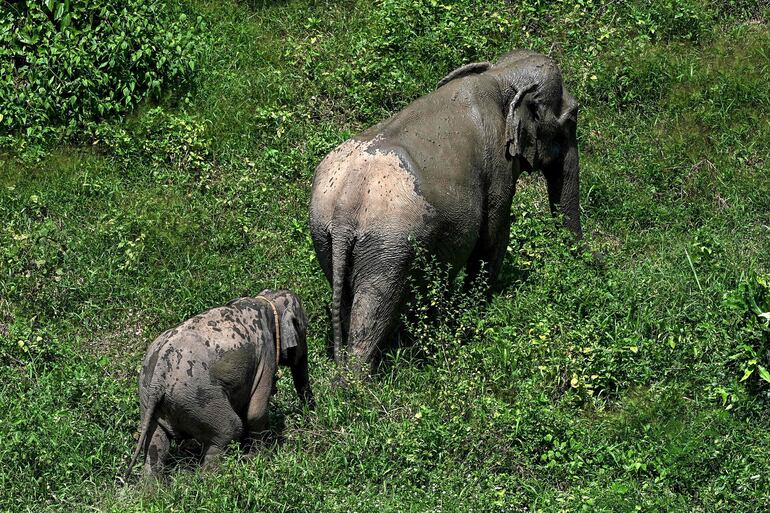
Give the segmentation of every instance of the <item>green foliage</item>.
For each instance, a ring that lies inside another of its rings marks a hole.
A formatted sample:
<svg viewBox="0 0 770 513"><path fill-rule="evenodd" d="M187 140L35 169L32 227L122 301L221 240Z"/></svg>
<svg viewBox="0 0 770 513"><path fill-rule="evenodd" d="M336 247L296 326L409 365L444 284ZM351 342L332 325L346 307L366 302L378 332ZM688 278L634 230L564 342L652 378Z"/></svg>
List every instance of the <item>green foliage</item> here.
<svg viewBox="0 0 770 513"><path fill-rule="evenodd" d="M725 295L724 305L738 314L739 336L737 350L728 360L742 375L739 382L747 382L753 392L764 391L766 396L770 397L770 342L770 289L768 276L752 276L740 282L737 289ZM722 391L723 395L727 392Z"/></svg>
<svg viewBox="0 0 770 513"><path fill-rule="evenodd" d="M173 114L160 107L149 110L135 121L123 125L114 123L97 125L93 135L94 143L103 146L105 151L118 160L124 169L129 170L140 164L144 167L152 169L152 177L160 183L172 183L185 184L193 179L207 187L206 182L211 179L214 163L205 136L205 123L198 118L185 113Z"/></svg>
<svg viewBox="0 0 770 513"><path fill-rule="evenodd" d="M35 327L34 321L17 320L0 335L0 378L4 385L0 400L0 421L3 425L3 443L0 449L0 462L3 468L2 508L11 511L22 511L34 504L44 507L55 502L58 508L70 509L80 507L80 502L68 490L101 481L112 482L114 469L123 459L112 448L113 442L123 432L134 428L126 413L135 402L114 377L116 364L106 357L96 358L84 355L74 340L58 339L54 333Z"/></svg>
<svg viewBox="0 0 770 513"><path fill-rule="evenodd" d="M425 77L451 70L454 63L463 63L481 59L498 48L509 33L517 29L515 18L507 16L505 2L479 2L475 0L466 0L458 2L428 2L409 0L384 0L377 3L377 13L373 15L368 40L359 43L355 62L339 71L349 73L353 84L358 85L351 92L354 98L363 98L356 107L366 109L368 103L389 110L403 106L403 100L425 90Z"/></svg>
<svg viewBox="0 0 770 513"><path fill-rule="evenodd" d="M486 302L487 288L485 274L483 270L474 282L465 287L451 277L450 268L427 253L426 249L417 247L413 270L408 279L409 299L406 309L408 313L404 318L404 326L409 337L403 343L411 346L429 361L443 361L452 347L470 340L477 340L484 329L482 309Z"/></svg>
<svg viewBox="0 0 770 513"><path fill-rule="evenodd" d="M147 98L159 98L164 91L185 86L191 79L201 56L201 30L205 29L201 17L190 17L174 2L113 1L78 2L67 0L51 0L43 2L20 1L5 2L0 14L0 102L4 106L0 118L0 144L19 155L35 150L48 139L80 135L85 127L105 117L130 111Z"/></svg>
<svg viewBox="0 0 770 513"><path fill-rule="evenodd" d="M73 133L84 146L56 147L36 165L0 158L0 509L14 511L434 511L764 511L770 509L770 432L765 428L770 412L768 298L770 185L767 180L768 116L767 58L770 39L763 2L739 1L522 2L425 0L247 2L202 0L184 4L130 3L134 11L99 3L112 17L76 26L80 40L107 44L140 12L146 39L161 45L143 65L161 78L161 95L120 59L120 77L138 77L129 105L114 97L117 115L103 123L90 90L80 89L73 110L77 126L40 116L41 134ZM580 101L581 199L587 248L579 245L550 217L541 176L520 178L503 273L488 301L484 283L464 292L444 267L426 257L417 266L404 346L390 352L378 375L342 390L332 384L337 371L327 357L329 288L315 260L306 222L312 169L333 146L432 89L444 74L471 60L489 60L517 46L537 49L557 57L569 87ZM304 413L287 378L271 402L271 441L248 460L233 449L218 472L198 473L181 464L157 490L115 484L135 444L138 416L136 377L143 352L158 333L197 312L267 287L288 287L298 292L310 314L310 366L318 409ZM14 1L2 20L37 19L47 8ZM70 82L110 71L85 63ZM35 137L15 132L15 144L37 145ZM586 248L602 251L607 262L599 266ZM165 44L167 32L193 46ZM92 8L70 2L73 13ZM26 30L54 30L43 22ZM64 91L53 81L51 98Z"/></svg>

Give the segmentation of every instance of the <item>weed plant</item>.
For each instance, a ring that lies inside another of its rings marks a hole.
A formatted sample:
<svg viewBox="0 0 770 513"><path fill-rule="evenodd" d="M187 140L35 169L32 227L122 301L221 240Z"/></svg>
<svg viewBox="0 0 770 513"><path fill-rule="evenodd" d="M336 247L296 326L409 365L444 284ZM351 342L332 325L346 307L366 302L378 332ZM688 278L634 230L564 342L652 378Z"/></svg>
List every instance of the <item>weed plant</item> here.
<svg viewBox="0 0 770 513"><path fill-rule="evenodd" d="M0 165L0 511L541 511L754 512L770 510L770 325L770 116L770 33L766 3L743 0L522 1L424 0L110 2L5 2L0 8L0 99L5 153ZM581 204L587 245L606 256L598 266L549 215L542 177L522 176L512 208L511 240L502 275L487 302L485 285L463 292L428 258L420 268L401 348L391 350L377 376L343 390L332 386L336 369L327 357L329 288L315 259L306 222L313 167L337 144L430 91L445 73L472 60L488 60L520 46L548 53L560 62L568 86L580 102ZM310 316L310 366L319 408L303 412L287 378L271 404L271 441L249 459L233 448L218 472L204 473L183 462L154 490L138 484L138 468L127 487L117 483L136 441L139 420L136 381L142 355L156 334L199 311L269 287L289 287L301 296Z"/></svg>

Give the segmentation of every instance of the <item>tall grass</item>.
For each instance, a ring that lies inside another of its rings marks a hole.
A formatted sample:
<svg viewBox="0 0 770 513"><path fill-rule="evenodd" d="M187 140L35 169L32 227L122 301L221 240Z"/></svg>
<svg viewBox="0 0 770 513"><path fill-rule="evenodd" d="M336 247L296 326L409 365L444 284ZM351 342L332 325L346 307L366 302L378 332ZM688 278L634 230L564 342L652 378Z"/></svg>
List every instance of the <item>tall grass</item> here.
<svg viewBox="0 0 770 513"><path fill-rule="evenodd" d="M40 162L0 159L0 511L472 511L761 511L770 508L769 329L764 313L770 311L770 212L768 86L770 38L766 8L757 2L579 2L575 3L385 0L248 2L199 0L183 5L188 20L201 19L207 33L200 40L193 90L168 88L156 101L95 124L83 146L44 145ZM557 57L579 102L583 220L588 243L607 257L603 268L582 254L548 214L543 178L523 176L512 209L511 241L502 278L490 303L458 292L434 269L408 320L414 344L393 351L378 375L345 391L332 386L333 365L325 356L330 327L324 309L331 296L314 256L306 222L312 169L336 144L425 94L452 68L473 60L489 60L514 47L534 48ZM138 419L136 376L142 353L158 333L192 314L235 297L278 286L296 290L310 312L311 377L319 405L315 413L302 411L288 380L282 379L270 410L274 440L247 459L234 447L218 472L201 473L184 458L160 488L116 483L135 442Z"/></svg>

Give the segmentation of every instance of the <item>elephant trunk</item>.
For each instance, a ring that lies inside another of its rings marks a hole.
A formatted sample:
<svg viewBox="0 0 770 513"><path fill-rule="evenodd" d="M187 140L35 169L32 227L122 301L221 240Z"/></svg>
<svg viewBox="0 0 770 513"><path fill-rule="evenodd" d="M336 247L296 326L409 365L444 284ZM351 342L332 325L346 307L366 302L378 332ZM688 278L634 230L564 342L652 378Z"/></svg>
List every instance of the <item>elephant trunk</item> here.
<svg viewBox="0 0 770 513"><path fill-rule="evenodd" d="M568 148L557 168L546 172L548 187L549 200L551 211L554 215L559 213L563 214L565 226L573 232L578 239L582 238L582 230L580 218L580 209L579 162L576 135L576 128L574 124L568 129Z"/></svg>

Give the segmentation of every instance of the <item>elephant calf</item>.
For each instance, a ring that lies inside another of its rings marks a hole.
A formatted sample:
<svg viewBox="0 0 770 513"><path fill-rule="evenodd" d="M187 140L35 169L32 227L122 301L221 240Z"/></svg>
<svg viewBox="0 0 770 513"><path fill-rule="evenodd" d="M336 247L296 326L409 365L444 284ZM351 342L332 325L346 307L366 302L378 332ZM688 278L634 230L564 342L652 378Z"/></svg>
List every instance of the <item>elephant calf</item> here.
<svg viewBox="0 0 770 513"><path fill-rule="evenodd" d="M139 380L140 407L142 420L139 441L126 473L127 477L140 451L145 453L144 475L153 475L162 470L169 451L170 439L194 438L204 446L204 467L214 462L231 441L246 439L266 430L268 425L268 401L273 392L278 365L289 366L299 398L311 408L315 406L308 375L306 335L307 318L299 299L292 292L265 290L255 297L244 297L200 314L161 334L151 345L145 357Z"/></svg>

